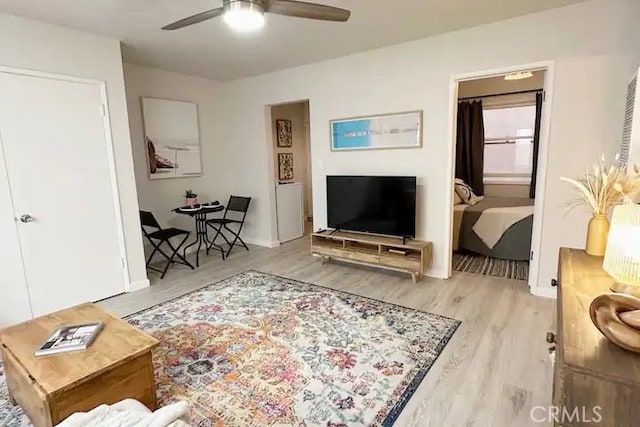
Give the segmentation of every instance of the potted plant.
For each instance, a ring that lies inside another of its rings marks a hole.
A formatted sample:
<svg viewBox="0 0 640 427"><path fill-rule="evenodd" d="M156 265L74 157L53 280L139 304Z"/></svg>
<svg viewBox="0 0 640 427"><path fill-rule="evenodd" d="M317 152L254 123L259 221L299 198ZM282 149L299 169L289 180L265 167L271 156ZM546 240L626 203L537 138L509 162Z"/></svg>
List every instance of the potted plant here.
<svg viewBox="0 0 640 427"><path fill-rule="evenodd" d="M198 203L197 198L197 194L192 191L190 188L185 191L186 205L190 206L194 206Z"/></svg>
<svg viewBox="0 0 640 427"><path fill-rule="evenodd" d="M592 211L592 217L588 225L586 247L586 252L591 255L604 256L609 229L609 221L607 215L608 210L623 199L640 191L640 169L634 165L632 173L627 173L627 166L619 163L606 167L604 155L600 162L591 167L583 177L576 179L562 177L561 180L572 184L577 191L579 198L573 202L572 206L584 204Z"/></svg>

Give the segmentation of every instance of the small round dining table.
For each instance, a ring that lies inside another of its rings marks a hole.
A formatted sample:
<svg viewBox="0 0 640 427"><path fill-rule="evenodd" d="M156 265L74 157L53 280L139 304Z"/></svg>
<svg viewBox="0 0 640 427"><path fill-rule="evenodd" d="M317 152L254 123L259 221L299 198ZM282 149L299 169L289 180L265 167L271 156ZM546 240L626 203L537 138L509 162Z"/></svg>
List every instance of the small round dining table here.
<svg viewBox="0 0 640 427"><path fill-rule="evenodd" d="M180 214L190 216L194 218L196 230L196 239L194 241L184 248L184 255L186 259L187 250L191 247L197 244L196 255L196 266L199 267L199 253L203 244L204 244L207 256L210 249L219 250L224 261L225 257L224 249L213 242L209 240L207 232L207 216L210 214L219 212L224 210L224 206L217 201L208 203L198 204L191 206L185 206L173 209L174 212Z"/></svg>

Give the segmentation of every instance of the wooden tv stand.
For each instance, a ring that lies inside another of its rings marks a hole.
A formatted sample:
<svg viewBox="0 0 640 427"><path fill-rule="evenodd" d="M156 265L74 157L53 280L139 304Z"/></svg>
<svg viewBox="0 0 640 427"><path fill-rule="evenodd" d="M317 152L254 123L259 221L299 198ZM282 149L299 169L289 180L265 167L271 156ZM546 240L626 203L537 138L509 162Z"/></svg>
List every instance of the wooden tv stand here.
<svg viewBox="0 0 640 427"><path fill-rule="evenodd" d="M411 274L412 281L416 283L419 276L423 274L430 262L432 246L431 242L415 240L409 240L403 243L403 238L388 237L359 233L326 230L311 234L311 248L312 254L322 256L323 263L333 258L396 270L405 271Z"/></svg>

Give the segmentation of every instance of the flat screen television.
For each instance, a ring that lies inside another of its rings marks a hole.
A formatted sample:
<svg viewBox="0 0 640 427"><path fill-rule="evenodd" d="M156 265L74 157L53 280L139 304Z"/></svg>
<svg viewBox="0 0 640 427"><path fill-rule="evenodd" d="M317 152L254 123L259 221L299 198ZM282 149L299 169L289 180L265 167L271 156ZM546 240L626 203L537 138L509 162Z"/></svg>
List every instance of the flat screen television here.
<svg viewBox="0 0 640 427"><path fill-rule="evenodd" d="M416 199L416 177L368 176L327 176L327 204L328 224L330 228L348 231L354 231L405 237L415 237Z"/></svg>

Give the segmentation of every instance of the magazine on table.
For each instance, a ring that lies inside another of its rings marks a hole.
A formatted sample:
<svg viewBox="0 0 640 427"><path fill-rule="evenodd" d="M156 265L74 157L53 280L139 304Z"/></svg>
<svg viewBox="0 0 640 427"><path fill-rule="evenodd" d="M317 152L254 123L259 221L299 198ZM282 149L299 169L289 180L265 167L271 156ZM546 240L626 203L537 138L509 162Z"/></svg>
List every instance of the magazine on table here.
<svg viewBox="0 0 640 427"><path fill-rule="evenodd" d="M43 343L38 348L35 352L35 356L41 356L76 351L85 350L95 338L103 326L103 322L94 322L82 324L64 326L59 328Z"/></svg>

